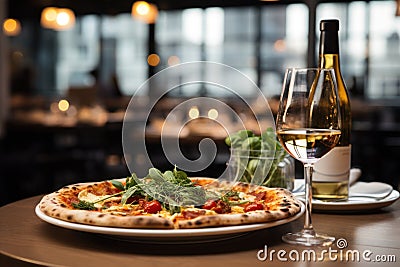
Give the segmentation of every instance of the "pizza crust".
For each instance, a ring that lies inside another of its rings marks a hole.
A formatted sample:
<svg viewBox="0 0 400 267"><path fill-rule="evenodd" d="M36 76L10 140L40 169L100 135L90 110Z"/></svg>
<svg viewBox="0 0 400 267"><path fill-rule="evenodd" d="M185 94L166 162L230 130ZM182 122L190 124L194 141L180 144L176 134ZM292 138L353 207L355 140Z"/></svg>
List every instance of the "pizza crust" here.
<svg viewBox="0 0 400 267"><path fill-rule="evenodd" d="M64 203L62 203L59 196L62 191L57 191L43 197L39 204L39 207L42 212L48 216L70 222L90 225L110 227L133 228L147 228L170 229L174 229L174 224L169 219L161 217L157 215L149 214L150 215L127 216L116 215L109 213L104 213L96 211L73 209L68 208ZM84 184L79 184L72 186L78 189L83 187ZM67 190L71 187L65 187L63 191Z"/></svg>
<svg viewBox="0 0 400 267"><path fill-rule="evenodd" d="M301 205L290 192L285 189L279 188L269 188L261 187L265 190L276 191L280 203L277 205L277 210L258 210L245 213L227 214L221 214L209 216L200 216L190 220L183 220L176 223L178 228L197 228L210 227L234 225L238 225L256 223L263 223L288 218L297 214L301 209ZM241 188L247 192L254 190L261 188L258 186L240 183L235 186L236 189Z"/></svg>
<svg viewBox="0 0 400 267"><path fill-rule="evenodd" d="M177 222L177 228L199 228L210 227L238 225L256 223L263 223L280 219L280 213L273 211L274 212L268 211L260 210L241 214L222 214L207 216L200 216L194 219L190 220L183 220Z"/></svg>
<svg viewBox="0 0 400 267"><path fill-rule="evenodd" d="M189 219L177 218L180 216L168 216L165 214L154 214L132 215L115 214L107 212L74 209L69 207L62 201L62 196L67 196L72 194L76 195L81 191L88 188L95 188L106 182L90 183L83 183L67 186L55 192L44 196L40 202L39 207L42 212L48 216L65 221L90 225L109 227L132 228L150 228L163 229L186 228L197 228L212 227L260 223L275 221L293 216L299 212L301 207L298 201L288 190L280 188L269 188L240 182L233 184L229 182L206 178L196 178L192 181L198 181L201 185L210 189L214 188L216 189L227 188L245 193L254 192L266 192L272 195L273 199L271 201L269 210L257 210L244 213L237 213L201 215L193 219Z"/></svg>

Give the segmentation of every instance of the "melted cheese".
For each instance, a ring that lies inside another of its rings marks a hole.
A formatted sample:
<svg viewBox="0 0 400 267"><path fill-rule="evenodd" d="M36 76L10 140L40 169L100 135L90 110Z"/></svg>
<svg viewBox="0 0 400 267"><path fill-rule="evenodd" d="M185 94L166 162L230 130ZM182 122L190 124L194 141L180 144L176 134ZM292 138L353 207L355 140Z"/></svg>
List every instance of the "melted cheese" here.
<svg viewBox="0 0 400 267"><path fill-rule="evenodd" d="M162 209L164 210L159 211L158 214L162 217L166 218L171 217L171 215L169 211Z"/></svg>
<svg viewBox="0 0 400 267"><path fill-rule="evenodd" d="M240 206L231 206L231 212L234 213L244 213L244 208Z"/></svg>
<svg viewBox="0 0 400 267"><path fill-rule="evenodd" d="M216 211L205 209L201 209L193 207L188 207L190 208L183 208L182 210L196 211L202 210L206 211L205 215L215 215L219 213L214 212Z"/></svg>
<svg viewBox="0 0 400 267"><path fill-rule="evenodd" d="M110 207L105 210L107 211L128 211L132 209L132 206L127 204L123 205L118 205L110 206Z"/></svg>
<svg viewBox="0 0 400 267"><path fill-rule="evenodd" d="M248 194L241 192L239 194L239 198L243 200L246 200L250 202L254 202L256 198L256 196Z"/></svg>
<svg viewBox="0 0 400 267"><path fill-rule="evenodd" d="M100 208L101 208L104 203L112 201L118 200L121 198L119 197L109 197L112 195L105 195L99 196L91 193L86 190L88 189L85 189L78 193L78 199L81 201L85 201L93 203L94 202L98 202L94 204L95 207ZM104 201L100 201L101 199L105 199Z"/></svg>

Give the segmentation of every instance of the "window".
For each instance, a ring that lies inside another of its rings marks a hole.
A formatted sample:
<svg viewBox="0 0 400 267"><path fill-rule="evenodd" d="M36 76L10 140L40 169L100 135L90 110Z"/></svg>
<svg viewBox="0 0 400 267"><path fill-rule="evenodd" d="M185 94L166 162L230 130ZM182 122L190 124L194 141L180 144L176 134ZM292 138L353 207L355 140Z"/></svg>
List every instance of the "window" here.
<svg viewBox="0 0 400 267"><path fill-rule="evenodd" d="M341 3L328 3L318 5L317 12L317 22L324 18L338 18L341 24L339 34L340 39L341 67L343 76L352 95L362 95L371 99L382 99L386 98L391 99L400 97L400 45L399 41L400 29L400 22L394 15L396 2L392 1L373 1L369 3L363 2ZM317 25L317 32L319 32L319 25Z"/></svg>
<svg viewBox="0 0 400 267"><path fill-rule="evenodd" d="M275 95L280 93L280 86L285 67L292 66L306 66L308 17L307 8L302 4L295 4L287 6L270 6L261 8L253 7L245 7L194 9L189 9L181 11L167 11L161 12L159 22L156 27L156 38L159 52L162 60L159 70L169 66L173 57L178 62L184 62L204 60L222 63L237 69L259 85L267 96ZM213 89L209 91L201 91L201 87L191 86L177 90L176 94L191 96L202 93L226 96L227 92L222 90ZM250 95L252 92L243 87L242 95ZM209 72L204 75L222 75ZM234 76L227 79L235 79Z"/></svg>
<svg viewBox="0 0 400 267"><path fill-rule="evenodd" d="M234 7L193 8L182 10L161 10L155 27L155 45L160 61L155 67L156 72L178 63L204 60L222 63L237 69L246 75L259 86L267 97L279 95L284 69L288 67L303 67L307 65L308 30L309 12L307 5L299 4ZM26 29L22 31L20 36L10 38L12 79L11 83L13 92L30 89L31 93L48 95L63 94L70 86L93 86L95 79L90 72L98 68L100 81L104 87L112 87L112 78L116 77L122 93L130 96L148 77L149 25L132 19L129 12L113 16L86 15L78 17L74 29L58 32L41 28L38 22L27 21L22 23ZM319 41L319 21L324 18L340 18L340 44L342 72L352 96L360 95L373 99L391 99L400 97L400 20L394 16L396 1L371 1L333 2L329 3L323 2L316 7L316 49ZM177 89L174 95L191 96L201 94L213 94L224 97L228 93L221 89L205 90L197 86ZM33 81L31 85L25 85L29 79L22 80L18 77L26 77L24 69L30 67L35 72L31 74ZM252 94L244 88L242 94ZM218 75L206 72L205 75ZM157 90L163 90L161 85Z"/></svg>
<svg viewBox="0 0 400 267"><path fill-rule="evenodd" d="M369 25L370 33L370 40L369 55L370 59L369 66L369 74L368 87L366 93L370 98L400 98L400 39L400 20L394 16L395 6L396 5L395 1L375 2L376 1L370 3L369 13L370 21Z"/></svg>
<svg viewBox="0 0 400 267"><path fill-rule="evenodd" d="M262 29L261 49L260 53L261 57L261 73L260 86L266 96L270 96L279 95L281 91L281 86L285 69L289 67L306 67L306 62L308 41L308 8L303 4L294 4L286 6L267 6L262 9L261 29Z"/></svg>
<svg viewBox="0 0 400 267"><path fill-rule="evenodd" d="M56 93L61 95L65 93L68 88L73 87L81 87L94 86L96 82L100 84L104 90L111 90L113 79L117 79L121 92L128 95L133 93L147 78L147 51L148 25L137 21L133 20L130 14L121 14L116 16L103 16L87 15L79 18L74 28L68 31L52 32L55 37L57 50L55 73L55 85ZM99 74L93 75L95 69ZM44 55L48 51L41 51Z"/></svg>

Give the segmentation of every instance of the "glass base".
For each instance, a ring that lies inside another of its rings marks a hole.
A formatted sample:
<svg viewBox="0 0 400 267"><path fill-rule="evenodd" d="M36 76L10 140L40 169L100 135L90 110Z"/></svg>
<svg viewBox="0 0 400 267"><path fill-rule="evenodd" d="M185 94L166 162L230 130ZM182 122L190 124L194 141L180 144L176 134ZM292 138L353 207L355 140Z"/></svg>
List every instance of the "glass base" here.
<svg viewBox="0 0 400 267"><path fill-rule="evenodd" d="M296 245L311 246L328 246L332 244L334 242L335 238L322 234L316 234L314 230L307 230L305 229L300 232L296 233L289 233L283 236L282 235L282 240L287 243Z"/></svg>

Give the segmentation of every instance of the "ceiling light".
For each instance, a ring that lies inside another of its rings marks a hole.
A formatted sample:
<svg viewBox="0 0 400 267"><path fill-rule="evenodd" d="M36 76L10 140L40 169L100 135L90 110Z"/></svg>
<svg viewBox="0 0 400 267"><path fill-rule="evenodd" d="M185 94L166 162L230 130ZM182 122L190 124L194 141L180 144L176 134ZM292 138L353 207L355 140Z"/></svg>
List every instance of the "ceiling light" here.
<svg viewBox="0 0 400 267"><path fill-rule="evenodd" d="M19 21L18 20L9 18L10 19L6 19L3 23L3 31L6 35L11 36L15 36L19 34L21 30L21 26Z"/></svg>
<svg viewBox="0 0 400 267"><path fill-rule="evenodd" d="M132 17L139 20L149 24L153 24L157 20L158 14L158 9L156 5L149 3L145 1L137 1L132 5L132 9L131 11Z"/></svg>
<svg viewBox="0 0 400 267"><path fill-rule="evenodd" d="M47 7L42 11L41 18L41 25L46 28L57 30L65 30L69 29L73 27L75 23L75 15L74 13L71 9L65 8Z"/></svg>

